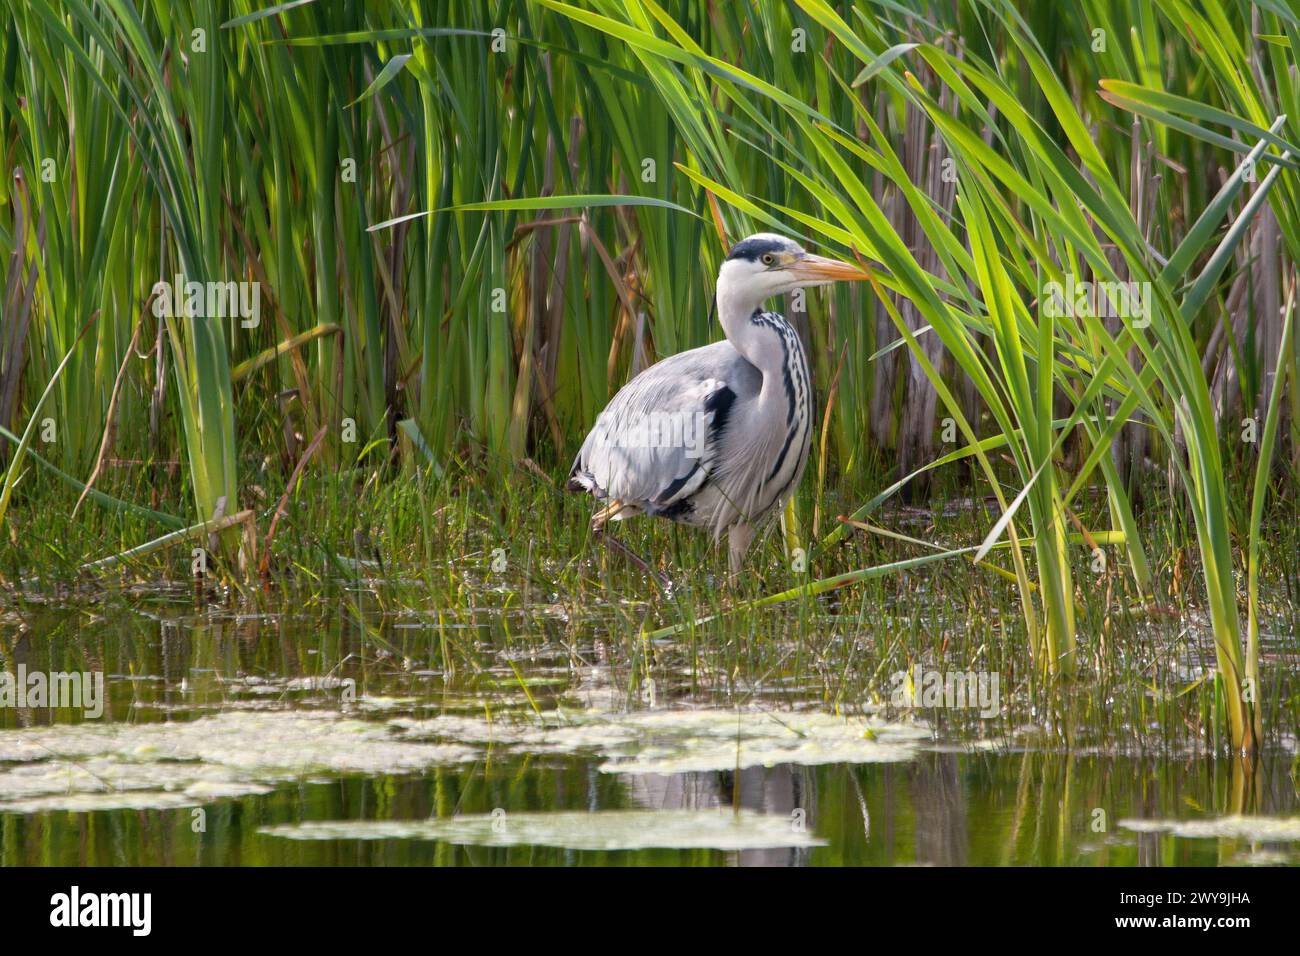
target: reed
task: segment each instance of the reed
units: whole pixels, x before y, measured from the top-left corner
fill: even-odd
[[[130,502],[178,528],[264,507],[254,492],[321,469],[398,482],[420,468],[453,475],[471,463],[489,485],[510,483],[522,462],[560,470],[612,391],[650,360],[712,340],[710,277],[720,260],[718,237],[770,226],[864,262],[873,283],[809,296],[805,325],[820,393],[836,392],[817,448],[819,484],[850,496],[856,526],[810,521],[816,581],[869,571],[837,564],[844,539],[895,494],[922,500],[932,477],[957,468],[998,510],[973,539],[935,546],[1013,577],[1038,679],[1052,684],[1079,670],[1079,591],[1122,564],[1127,610],[1157,606],[1171,570],[1149,535],[1151,487],[1159,478],[1190,524],[1232,746],[1250,751],[1260,734],[1256,597],[1269,491],[1300,452],[1300,380],[1287,295],[1300,251],[1300,95],[1294,75],[1300,19],[1280,3],[1087,0],[1064,11],[1033,3],[734,3],[534,0],[255,4],[252,0],[31,0],[0,35],[0,139],[10,186],[0,201],[5,327],[0,339],[0,414],[6,469],[0,521],[33,464],[92,486],[104,457],[182,458],[186,504]],[[261,322],[157,310],[156,284],[179,274],[194,282],[256,282]],[[1053,290],[1086,284],[1085,310],[1047,308]],[[1252,493],[1245,511],[1233,504],[1232,469],[1249,468]],[[1119,288],[1138,288],[1143,311],[1110,308]],[[116,494],[91,491],[86,507],[129,507]],[[1105,496],[1105,517],[1087,517],[1091,492]],[[790,517],[812,518],[806,498]]]

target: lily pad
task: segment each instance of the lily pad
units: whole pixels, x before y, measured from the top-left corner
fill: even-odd
[[[42,809],[75,808],[88,804],[75,798],[85,794],[123,794],[146,791],[185,794],[189,803],[265,792],[273,785],[313,775],[348,773],[378,774],[411,772],[475,760],[480,751],[457,743],[429,744],[400,739],[383,723],[350,719],[326,712],[253,712],[240,710],[183,722],[134,724],[92,723],[0,731],[0,811],[29,812],[32,799],[43,798]]]
[[[1300,817],[1287,818],[1260,816],[1228,816],[1222,818],[1177,821],[1127,819],[1119,821],[1119,826],[1136,832],[1165,833],[1184,838],[1235,838],[1263,842],[1287,842],[1300,841]]]
[[[532,753],[588,753],[604,759],[599,769],[608,773],[675,773],[738,769],[785,764],[908,762],[930,738],[929,730],[920,725],[891,723],[869,717],[843,717],[813,712],[778,712],[752,709],[730,710],[644,710],[621,714],[594,710],[572,713],[553,711],[529,720],[487,720],[462,716],[444,716],[427,720],[399,719],[392,722],[408,738],[472,741]]]
[[[8,802],[0,805],[0,811],[16,813],[39,813],[58,811],[82,813],[99,811],[138,810],[164,810],[199,806],[203,802],[185,794],[154,791],[118,791],[99,793],[76,793],[40,797]]]
[[[578,850],[608,851],[659,848],[736,850],[823,846],[826,842],[794,826],[790,818],[728,808],[716,810],[664,811],[618,810],[592,812],[538,812],[472,815],[417,821],[317,821],[259,829],[260,834],[297,840],[378,840],[387,839],[432,840],[461,845],[492,846],[544,846]]]

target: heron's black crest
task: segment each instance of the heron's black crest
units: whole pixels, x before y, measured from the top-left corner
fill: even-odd
[[[727,257],[728,261],[738,259],[755,261],[764,254],[785,252],[790,251],[792,244],[787,240],[777,238],[755,237],[750,237],[739,242],[732,247]]]

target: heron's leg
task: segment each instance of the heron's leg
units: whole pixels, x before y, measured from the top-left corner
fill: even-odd
[[[744,558],[754,536],[754,529],[749,523],[737,523],[729,528],[728,537],[730,570],[733,577],[739,574],[743,565]]]

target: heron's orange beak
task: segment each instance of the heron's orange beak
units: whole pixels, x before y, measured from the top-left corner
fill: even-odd
[[[805,254],[788,267],[790,272],[799,279],[815,282],[848,281],[865,281],[869,276],[855,266],[831,259],[812,254]]]

